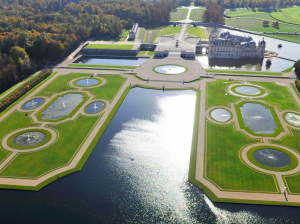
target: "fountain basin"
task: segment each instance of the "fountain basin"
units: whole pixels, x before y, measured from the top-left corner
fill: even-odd
[[[76,85],[82,87],[89,87],[94,86],[100,83],[100,85],[102,81],[98,79],[92,78],[83,78],[85,79],[81,79],[76,82]]]
[[[41,113],[37,114],[37,118],[41,120],[57,121],[66,117],[70,117],[71,116],[77,111],[76,108],[79,109],[79,108],[87,99],[87,95],[84,93],[69,93],[62,96],[59,96],[55,98],[47,105],[43,108]]]
[[[179,65],[174,65],[168,64],[170,65],[163,65],[157,66],[153,68],[153,71],[157,73],[169,75],[174,74],[181,74],[186,72],[187,70],[187,68]]]
[[[105,106],[105,103],[101,101],[96,101],[94,102],[93,102],[90,104],[85,108],[85,112],[91,114],[97,113],[103,110]]]
[[[295,113],[289,112],[287,113],[285,113],[284,118],[286,121],[288,123],[296,127],[300,127],[300,115]]]
[[[26,110],[30,110],[36,108],[42,104],[43,104],[45,100],[42,98],[35,98],[26,102],[22,105],[22,109]]]
[[[219,122],[226,122],[232,118],[231,114],[228,110],[220,108],[218,108],[213,110],[212,110],[210,114],[211,117],[215,120]]]
[[[247,95],[257,95],[261,93],[261,90],[259,88],[251,86],[243,85],[242,86],[238,86],[234,88],[234,91],[240,94]]]

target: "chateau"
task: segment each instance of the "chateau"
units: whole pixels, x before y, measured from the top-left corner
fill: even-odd
[[[234,35],[229,32],[224,32],[219,35],[216,27],[211,33],[209,37],[208,58],[230,58],[237,59],[260,58],[264,58],[266,44],[264,40],[258,42],[257,46],[256,43],[249,35],[248,37],[244,36]]]

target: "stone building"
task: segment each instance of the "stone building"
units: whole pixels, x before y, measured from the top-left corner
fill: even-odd
[[[266,44],[264,40],[258,42],[258,46],[251,36],[246,37],[246,36],[233,35],[229,31],[219,34],[216,28],[211,32],[209,37],[208,56],[210,58],[231,58],[236,59],[259,58],[264,58]]]
[[[135,23],[129,33],[129,38],[127,39],[135,39],[136,34],[138,29],[138,23]]]

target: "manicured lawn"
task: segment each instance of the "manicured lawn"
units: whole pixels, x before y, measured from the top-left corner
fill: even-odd
[[[226,10],[226,16],[230,17],[243,16],[250,16],[259,14],[264,13],[266,14],[268,12],[261,11],[257,11],[250,9],[244,8],[240,8],[238,9],[230,10]]]
[[[209,83],[206,84],[206,109],[207,109],[214,106],[222,106],[229,107],[229,103],[233,103],[239,100],[240,98],[235,96],[229,95],[225,95],[227,86],[232,83],[236,83],[235,82],[231,82],[220,80],[216,80],[216,81]]]
[[[263,34],[263,36],[265,36],[277,39],[284,40],[296,43],[300,43],[300,37],[299,35],[289,34]]]
[[[188,33],[195,36],[203,38],[203,39],[207,39],[208,37],[208,31],[206,34],[205,30],[198,27],[187,27],[187,33]]]
[[[95,99],[103,99],[107,100],[111,102],[119,90],[123,85],[127,79],[122,77],[118,75],[101,75],[99,76],[105,79],[106,79],[107,83],[104,85],[99,87],[93,88],[89,90],[94,96],[95,94]]]
[[[298,89],[296,87],[294,83],[290,83],[290,84],[294,90],[296,94],[299,98],[300,100],[300,93]]]
[[[133,45],[122,45],[114,44],[116,45],[112,44],[90,44],[85,48],[100,49],[112,49],[127,50],[131,50],[133,47]]]
[[[278,192],[275,181],[273,176],[256,171],[250,168],[241,161],[240,154],[241,148],[249,144],[260,142],[256,139],[252,139],[237,131],[234,131],[234,128],[232,124],[224,125],[215,124],[207,121],[206,126],[207,141],[206,146],[206,159],[205,166],[207,178],[215,183],[221,188],[225,190],[259,192],[271,192],[276,193]]]
[[[130,30],[125,30],[124,34],[122,34],[124,35],[121,37],[126,39],[128,35]]]
[[[288,8],[283,8],[279,10],[277,12],[273,12],[272,11],[271,16],[281,21],[289,23],[298,24],[299,26],[300,22],[300,7],[290,7]]]
[[[71,121],[58,125],[49,126],[55,129],[59,132],[59,139],[52,145],[46,149],[35,152],[30,153],[20,154],[1,172],[0,176],[11,176],[27,178],[32,178],[37,177],[46,173],[54,169],[67,165],[75,154],[78,149],[87,135],[93,127],[99,118],[98,116],[93,116],[89,117],[80,115],[75,121]],[[76,137],[74,137],[74,130],[76,130]]]
[[[136,56],[145,56],[146,52],[147,51],[140,51],[138,55]]]
[[[183,20],[186,19],[188,11],[188,9],[179,9],[179,8],[175,10],[170,13],[170,20],[173,21]]]
[[[137,67],[135,66],[123,66],[107,65],[101,65],[85,64],[70,64],[67,66],[76,67],[93,67],[106,68],[110,68],[125,69],[134,69]]]
[[[205,9],[192,9],[189,17],[190,20],[201,21],[203,21],[203,16]]]
[[[288,68],[282,71],[283,72],[288,72],[293,71],[291,70],[295,67],[292,67]]]
[[[206,69],[206,72],[219,73],[224,73],[241,74],[247,74],[264,75],[269,75],[278,76],[282,76],[282,73],[278,72],[261,72],[245,71],[241,71],[225,70],[216,70]]]
[[[294,110],[299,111],[300,109],[297,104],[290,92],[287,86],[282,86],[272,82],[250,82],[252,83],[264,87],[269,90],[269,95],[266,97],[260,99],[263,100],[271,104],[276,105],[277,105],[280,111],[285,110]]]
[[[179,33],[181,29],[181,26],[177,26],[175,27],[172,26],[168,27],[164,29],[161,30],[161,34],[162,36],[167,35],[176,34],[174,33]]]
[[[155,55],[154,54],[154,51],[148,51],[148,55],[151,56]]]
[[[259,31],[264,32],[262,31],[271,32],[296,32],[294,31],[300,32],[300,27],[291,25],[284,24],[280,23],[278,28],[272,26],[272,22],[269,23],[269,26],[265,27],[262,25],[263,21],[264,20],[253,19],[246,17],[242,17],[244,18],[232,19],[226,19],[226,25],[229,25],[235,27],[252,31]]]
[[[51,97],[54,93],[58,93],[63,92],[69,90],[74,90],[74,88],[68,85],[68,82],[73,79],[75,79],[81,77],[90,77],[91,74],[81,73],[72,73],[65,75],[61,75],[57,77],[43,89],[34,96],[42,96]]]

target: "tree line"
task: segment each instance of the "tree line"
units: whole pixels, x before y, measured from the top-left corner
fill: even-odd
[[[154,2],[139,0],[36,0],[0,0],[0,90],[8,86],[20,78],[33,72],[36,68],[36,62],[61,58],[65,56],[81,42],[91,37],[120,37],[124,28],[131,28],[133,22],[137,22],[142,26],[148,26],[159,22],[168,21],[170,18],[169,12],[173,10],[177,6],[177,2],[173,0],[159,0]],[[21,55],[20,59],[16,59],[11,53],[17,51],[17,55]]]

